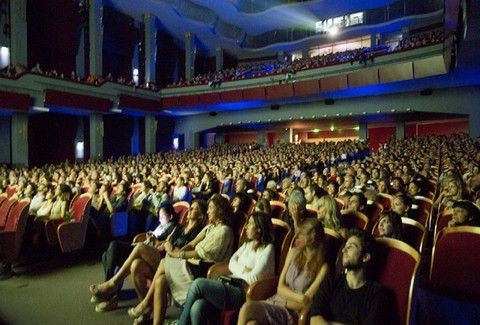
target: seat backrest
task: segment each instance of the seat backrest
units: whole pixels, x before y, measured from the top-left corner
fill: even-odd
[[[282,193],[279,192],[278,195],[278,201],[279,201],[283,203],[286,201],[286,195]]]
[[[6,193],[2,193],[1,195],[0,193],[0,206],[8,197]]]
[[[425,241],[427,230],[422,224],[410,218],[401,217],[402,225],[402,231],[403,241],[405,242],[421,253],[423,249],[423,245]]]
[[[420,262],[420,254],[414,249],[407,244],[399,240],[388,238],[376,238],[379,245],[379,251],[372,260],[369,269],[372,273],[374,279],[392,290],[395,298],[398,315],[397,319],[399,319],[401,324],[410,324],[411,307],[416,273]]]
[[[336,266],[335,266],[338,254],[342,246],[344,241],[340,234],[332,229],[328,228],[324,228],[325,234],[325,244],[326,260],[331,270],[335,270]]]
[[[286,206],[283,202],[272,200],[274,201],[270,201],[271,211],[271,217],[273,218],[282,219],[282,217],[284,213],[286,210]]]
[[[281,220],[272,217],[272,223],[274,232],[275,254],[275,266],[276,274],[279,274],[282,269],[285,262],[286,257],[292,241],[293,233],[288,224]]]
[[[430,213],[432,212],[433,208],[433,200],[430,199],[425,197],[420,197],[416,196],[414,200],[414,204],[415,204],[421,209],[425,209]]]
[[[364,230],[366,230],[369,224],[369,220],[367,216],[366,215],[362,213],[357,211],[358,212],[353,212],[345,214],[342,215],[342,220],[345,228],[349,229],[354,228]]]
[[[434,242],[435,242],[438,235],[444,228],[448,227],[448,224],[453,217],[453,214],[449,213],[445,214],[440,214],[437,218],[435,225],[434,232]]]
[[[28,208],[30,203],[30,199],[22,199],[24,200],[20,200],[17,204],[14,204],[10,210],[4,230],[4,231],[9,232],[13,232],[17,229],[18,222],[23,213],[28,213]],[[26,208],[26,212],[25,211]]]
[[[343,209],[344,205],[345,205],[343,200],[342,200],[339,198],[335,198],[336,204],[339,210],[340,208],[340,210]]]
[[[184,201],[180,201],[173,204],[173,207],[178,217],[178,222],[183,225],[184,219],[190,207],[190,205],[188,202]]]
[[[389,211],[391,208],[392,196],[388,194],[384,193],[378,193],[377,196],[377,201],[383,206],[384,210],[385,211]]]
[[[5,191],[7,193],[7,197],[9,198],[13,196],[16,192],[16,190],[17,188],[15,184],[14,186],[9,185],[9,187],[8,185]]]
[[[424,226],[427,227],[430,221],[430,219],[431,213],[426,210],[428,209],[422,209],[421,207],[417,207],[419,208],[413,209],[413,208],[409,210],[408,216],[413,219],[417,221]]]
[[[372,202],[374,203],[368,204],[366,205],[364,213],[369,219],[371,223],[374,223],[378,221],[381,213],[382,213],[384,209],[382,205],[381,204],[377,202]]]
[[[73,204],[71,210],[73,214],[72,220],[86,225],[88,223],[90,208],[91,200],[91,196],[89,193],[85,193],[78,196],[78,197]]]
[[[317,218],[318,216],[318,211],[315,209],[311,208],[307,208],[305,213],[305,217],[308,218]]]
[[[461,226],[459,227],[449,227],[445,228],[438,234],[437,239],[433,247],[430,274],[430,282],[431,286],[445,294],[458,298],[477,301],[480,299],[480,274],[479,270],[480,266],[480,227]]]
[[[7,222],[8,217],[11,209],[18,201],[17,200],[13,198],[10,198],[6,200],[0,205],[0,229],[3,229],[5,226]]]

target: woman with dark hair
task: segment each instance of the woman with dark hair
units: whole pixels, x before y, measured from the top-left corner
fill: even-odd
[[[108,249],[104,254],[102,258],[104,265],[106,281],[100,284],[90,286],[90,291],[93,296],[91,301],[98,303],[95,310],[99,312],[115,309],[118,303],[118,294],[119,288],[124,279],[130,274],[134,263],[138,263],[137,258],[148,264],[153,271],[157,268],[163,255],[159,253],[162,247],[163,243],[178,223],[177,217],[171,204],[165,204],[158,212],[160,224],[153,232],[147,232],[145,241],[135,244],[133,248],[129,243],[118,241],[111,242]],[[143,298],[146,294],[145,289],[136,291],[139,297]],[[123,262],[123,264],[118,272],[114,273],[115,268]]]
[[[171,251],[175,248],[182,248],[194,239],[200,232],[204,228],[206,220],[207,203],[202,200],[194,200],[186,216],[186,221],[184,225],[178,225],[162,246],[159,248],[163,251],[164,255],[166,251]],[[141,259],[138,259],[132,263],[132,275],[137,292],[141,289],[146,290],[148,280],[152,279],[156,280],[159,267],[156,271],[153,269]],[[138,305],[129,309],[129,315],[136,318],[151,312],[151,306],[153,302],[154,287],[153,285],[149,288],[147,293]]]
[[[454,202],[452,207],[453,211],[452,219],[448,224],[449,227],[466,226],[475,226],[480,227],[480,209],[476,205],[471,202],[467,200],[460,200]]]
[[[391,212],[387,214],[382,214],[378,222],[378,231],[379,237],[385,237],[397,239],[402,240],[402,224],[401,219],[398,214],[394,212]]]
[[[179,324],[205,324],[209,321],[215,323],[222,310],[229,309],[239,310],[245,300],[246,288],[255,281],[273,276],[275,263],[274,256],[273,235],[273,231],[270,217],[266,214],[259,212],[255,212],[247,219],[246,230],[246,234],[247,240],[235,253],[231,258],[229,264],[229,270],[232,274],[228,277],[222,277],[218,280],[207,279],[201,278],[197,279],[190,285],[184,307],[179,320]]]
[[[176,303],[183,305],[187,294],[188,288],[195,278],[206,276],[209,267],[214,263],[228,260],[232,254],[234,239],[233,232],[230,226],[230,220],[232,213],[232,209],[227,199],[219,194],[214,194],[208,202],[208,208],[207,212],[209,224],[202,230],[196,238],[182,248],[166,249],[167,256],[160,264],[156,274],[156,279],[153,284],[155,292],[154,295],[154,324],[162,324],[164,320],[168,301],[166,292],[170,291],[171,296]],[[145,315],[141,315],[135,322],[140,322],[144,321]]]
[[[243,325],[250,323],[250,322],[264,324],[295,324],[298,318],[297,311],[299,311],[306,305],[310,304],[315,294],[328,271],[328,267],[325,257],[325,237],[323,225],[318,219],[310,218],[304,220],[299,226],[297,246],[289,251],[278,282],[277,293],[265,301],[251,301],[244,304],[240,311],[238,324]]]

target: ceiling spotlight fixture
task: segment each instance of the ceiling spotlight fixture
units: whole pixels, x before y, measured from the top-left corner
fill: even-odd
[[[377,113],[380,113],[381,111],[382,110],[377,110]]]
[[[337,117],[340,116],[340,113],[337,113],[336,115]]]
[[[351,112],[349,112],[349,116],[352,116],[354,114]]]
[[[331,125],[330,130],[330,131],[334,131],[335,129],[333,125]]]
[[[395,109],[391,109],[391,112],[395,112],[397,110]]]
[[[301,117],[299,118],[303,120],[304,117],[303,116],[299,116]]]
[[[410,107],[405,110],[410,111],[411,111],[411,108]]]
[[[327,114],[324,114],[323,117],[327,117]]]
[[[364,112],[362,112],[363,115],[367,115],[366,114],[365,110]]]

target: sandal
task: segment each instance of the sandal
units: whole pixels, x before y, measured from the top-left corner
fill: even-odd
[[[95,310],[97,312],[105,312],[113,310],[117,308],[118,304],[118,295],[114,295],[114,296],[109,299],[110,300],[100,302],[96,305]]]
[[[134,320],[133,324],[136,325],[151,324],[152,322],[152,321],[149,314],[148,315],[144,314],[142,314],[142,315],[134,319]]]
[[[119,287],[115,286],[110,287],[105,291],[100,291],[97,284],[93,284],[95,285],[90,285],[89,289],[93,296],[100,301],[105,301],[109,300],[113,296],[117,294],[118,288]],[[92,298],[91,301],[93,300]]]
[[[152,311],[151,307],[148,307],[139,312],[136,311],[136,307],[132,307],[128,309],[128,315],[131,317],[136,319],[141,317],[142,316],[146,315],[150,315]]]

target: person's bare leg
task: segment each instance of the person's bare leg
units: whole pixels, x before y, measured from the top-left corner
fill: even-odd
[[[265,315],[265,311],[261,303],[256,301],[251,301],[243,304],[239,312],[238,325],[249,325],[264,324],[268,324],[268,320]]]
[[[138,315],[143,313],[143,311],[147,309],[153,305],[154,296],[155,288],[155,282],[159,277],[160,276],[165,274],[164,265],[163,259],[162,259],[153,277],[151,285],[142,301],[136,306],[134,307],[135,313],[136,314]]]
[[[140,301],[144,299],[147,293],[148,289],[147,282],[153,279],[154,272],[150,265],[143,260],[136,258],[132,263],[130,272],[132,276],[133,283],[138,297]]]
[[[115,291],[118,284],[126,278],[130,274],[130,270],[132,262],[137,258],[141,258],[150,264],[158,263],[160,260],[160,255],[157,250],[149,246],[142,244],[137,244],[134,249],[122,266],[118,272],[109,280],[100,284],[96,285],[96,289],[92,290],[98,292],[103,293]]]
[[[155,289],[154,296],[154,315],[153,324],[158,325],[162,325],[164,321],[168,302],[167,291],[168,293],[168,283],[164,274],[162,274],[155,280],[154,285]]]

